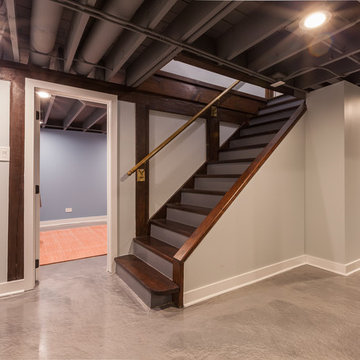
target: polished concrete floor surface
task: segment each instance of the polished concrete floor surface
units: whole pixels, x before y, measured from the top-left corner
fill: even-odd
[[[0,359],[7,359],[182,359],[227,359],[262,360],[297,359],[326,360],[360,359],[360,271],[346,278],[308,266],[304,266],[253,285],[229,293],[185,309],[148,310],[138,303],[116,275],[110,275],[105,272],[106,257],[99,257],[41,267],[41,283],[36,290],[21,295],[0,299]]]

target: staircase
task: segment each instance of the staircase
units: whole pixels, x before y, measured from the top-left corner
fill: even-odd
[[[217,160],[207,161],[165,205],[148,221],[148,236],[137,237],[133,240],[132,254],[115,258],[117,273],[140,298],[151,308],[174,303],[178,306],[182,306],[182,285],[174,270],[178,263],[175,255],[183,250],[184,244],[200,225],[204,226],[207,217],[220,201],[252,164],[259,161],[259,157],[268,157],[270,153],[262,155],[276,135],[282,131],[288,125],[289,121],[305,102],[290,96],[283,96],[270,100],[246,126],[240,128],[219,150]]]

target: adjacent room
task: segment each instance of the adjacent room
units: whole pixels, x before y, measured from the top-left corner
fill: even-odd
[[[107,119],[106,105],[84,101],[39,90],[36,94],[40,104],[40,240],[39,255],[40,265],[45,265],[95,256],[106,255],[107,251],[107,141],[106,133]]]

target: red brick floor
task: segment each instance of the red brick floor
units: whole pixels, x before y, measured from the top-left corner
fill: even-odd
[[[44,265],[78,259],[102,255],[107,254],[107,225],[99,225],[95,226],[83,227],[40,232],[40,265]]]

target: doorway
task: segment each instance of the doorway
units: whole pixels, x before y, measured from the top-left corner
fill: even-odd
[[[36,126],[40,128],[40,144],[39,148],[40,170],[35,171],[41,175],[37,182],[40,186],[40,244],[38,257],[40,266],[103,255],[107,255],[107,221],[106,217],[107,165],[107,149],[106,145],[107,121],[107,106],[101,103],[93,102],[70,98],[64,95],[53,94],[43,89],[36,89],[36,114],[40,114]]]
[[[40,116],[38,112],[41,108],[38,92],[42,91],[50,96],[50,99],[62,98],[69,99],[75,107],[81,108],[83,104],[98,108],[94,113],[92,118],[85,125],[92,129],[90,122],[95,120],[96,116],[107,119],[93,128],[93,133],[106,127],[106,169],[107,175],[106,188],[107,258],[107,271],[114,272],[115,268],[113,259],[117,254],[117,201],[118,197],[117,176],[117,158],[118,154],[117,133],[117,97],[113,95],[31,79],[26,79],[25,88],[25,163],[24,200],[25,204],[24,223],[25,257],[24,280],[26,290],[34,287],[37,276],[36,264],[39,259],[40,245],[40,196],[39,192],[40,176],[40,126],[45,124],[40,124]],[[76,128],[80,124],[75,122],[67,127]],[[52,126],[58,126],[53,121]],[[69,211],[70,207],[65,210]]]

